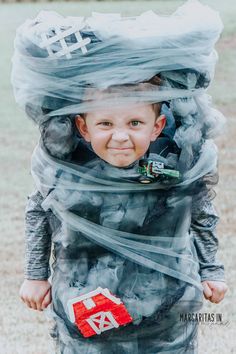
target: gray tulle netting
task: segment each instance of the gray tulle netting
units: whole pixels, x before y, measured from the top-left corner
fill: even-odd
[[[65,18],[53,12],[41,12],[34,20],[28,20],[17,30],[13,60],[12,80],[16,101],[40,127],[41,139],[32,157],[32,172],[37,188],[43,197],[42,209],[51,212],[52,236],[54,258],[52,280],[53,301],[52,313],[56,323],[55,333],[61,353],[72,354],[114,353],[119,354],[196,353],[196,322],[184,324],[179,320],[179,313],[196,311],[201,308],[202,292],[197,255],[190,230],[191,226],[193,198],[199,202],[209,197],[212,180],[217,171],[217,150],[212,140],[222,129],[224,119],[220,113],[211,107],[211,100],[206,92],[213,78],[217,56],[214,46],[219,37],[223,27],[218,13],[194,0],[189,0],[171,16],[161,16],[149,11],[137,17],[122,17],[118,14],[93,14],[90,18],[70,17]],[[150,145],[146,158],[164,163],[168,168],[179,172],[179,179],[163,178],[148,184],[140,183],[139,161],[125,168],[115,167],[97,157],[89,143],[85,142],[75,127],[75,115],[101,109],[136,104],[152,104],[162,102],[162,113],[166,115],[167,123],[160,137]],[[70,301],[97,289],[106,289],[122,301],[133,321],[123,325],[103,332],[85,339],[73,321],[71,315]]]

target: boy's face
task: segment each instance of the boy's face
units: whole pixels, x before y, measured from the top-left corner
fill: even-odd
[[[164,127],[165,123],[165,116],[161,116],[157,118],[152,105],[150,104],[143,105],[133,104],[135,105],[119,108],[106,110],[102,110],[87,113],[85,119],[78,115],[76,118],[76,125],[84,139],[88,142],[90,142],[95,153],[102,159],[114,166],[119,167],[126,167],[142,157],[148,149],[151,141],[155,141],[158,136]]]

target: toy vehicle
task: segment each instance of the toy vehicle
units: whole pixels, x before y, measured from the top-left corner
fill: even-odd
[[[147,159],[143,159],[139,161],[139,172],[141,175],[139,181],[142,183],[149,183],[154,182],[158,180],[166,180],[171,181],[169,180],[177,179],[176,180],[180,178],[180,174],[179,171],[170,168],[166,168],[164,163],[160,161],[155,161]]]

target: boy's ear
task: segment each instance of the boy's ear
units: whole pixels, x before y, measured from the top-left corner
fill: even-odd
[[[76,126],[80,133],[83,138],[88,142],[90,142],[91,141],[87,126],[85,119],[79,115],[78,114],[75,118],[75,122]]]
[[[151,141],[155,141],[157,138],[161,133],[164,128],[166,123],[166,119],[165,115],[160,115],[156,120],[151,137]]]

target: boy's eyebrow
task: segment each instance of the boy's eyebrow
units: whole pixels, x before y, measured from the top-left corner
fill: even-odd
[[[133,118],[139,119],[143,119],[147,117],[146,115],[141,115],[138,113],[134,113],[136,114],[133,114],[129,116],[127,116],[128,119]]]
[[[124,120],[128,121],[132,119],[133,120],[145,120],[146,118],[146,116],[143,116],[138,114],[135,114],[131,115],[124,117]],[[106,117],[96,117],[95,116],[94,121],[101,121],[99,122],[108,121],[116,121],[115,117],[108,116]]]
[[[109,117],[95,117],[94,120],[98,121],[102,121],[113,120],[113,118],[112,118],[108,116]]]

